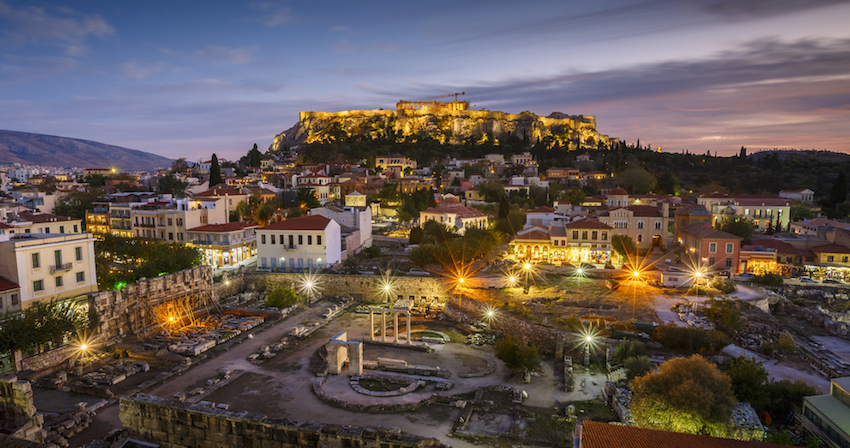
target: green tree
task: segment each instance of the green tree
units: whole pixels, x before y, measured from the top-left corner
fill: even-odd
[[[209,172],[209,186],[211,187],[224,183],[221,175],[221,170],[217,156],[214,152],[211,159],[211,164]]]
[[[241,164],[247,167],[259,168],[261,166],[262,154],[258,149],[256,142],[252,148],[247,154],[240,159]]]
[[[308,210],[322,206],[316,197],[313,190],[306,187],[302,187],[298,189],[296,201],[302,208]]]
[[[262,227],[266,226],[271,218],[275,211],[274,207],[268,203],[262,203],[258,208],[256,214],[255,213],[257,223]]]
[[[102,189],[98,188],[93,188],[88,191],[84,190],[75,190],[59,197],[54,207],[53,214],[81,219],[84,223],[86,210],[90,210],[94,208],[93,203],[102,199],[103,193]]]
[[[495,345],[495,356],[504,362],[507,367],[511,369],[522,369],[526,371],[534,370],[540,363],[540,359],[538,349],[532,345],[523,345],[517,336],[509,334],[497,341]]]
[[[241,220],[244,217],[250,215],[250,207],[248,203],[244,201],[240,201],[237,205],[236,210],[236,214],[237,212],[238,216],[237,220]]]
[[[277,288],[270,293],[267,299],[267,305],[276,308],[285,308],[298,303],[300,299],[299,296],[295,290],[291,288]]]
[[[637,248],[635,243],[629,235],[617,234],[612,236],[612,248],[618,255],[623,262],[628,262],[628,260],[632,259],[637,252]]]
[[[724,217],[720,223],[718,228],[723,231],[740,237],[743,239],[742,244],[746,245],[750,244],[755,230],[754,225],[750,220],[742,216],[737,216],[733,218],[729,217]]]
[[[651,371],[651,360],[646,356],[638,356],[636,357],[628,357],[623,361],[623,365],[627,372],[627,379],[631,380],[646,373]]]
[[[582,189],[576,186],[574,186],[568,191],[564,194],[566,200],[570,202],[574,206],[580,206],[586,199],[586,195]]]
[[[641,167],[635,166],[631,166],[616,176],[618,181],[624,188],[633,194],[644,194],[648,193],[654,189],[656,184],[656,177]]]
[[[754,358],[749,358],[742,356],[731,359],[729,368],[725,372],[731,380],[733,391],[737,400],[748,402],[758,411],[763,409],[768,403],[770,398],[767,394],[767,388],[769,380],[769,374],[762,364]]]
[[[735,404],[730,378],[719,371],[716,365],[699,355],[694,355],[688,358],[673,358],[659,365],[657,373],[652,372],[634,379],[631,384],[634,394],[631,409],[637,423],[642,427],[689,433],[706,433],[713,436],[724,436],[728,434],[727,426],[729,417]]]
[[[815,214],[811,211],[809,207],[798,200],[792,200],[791,203],[789,218],[790,222],[794,222],[806,219],[811,219],[815,217]],[[776,229],[777,231],[781,231],[783,229]]]
[[[180,197],[184,195],[185,191],[188,187],[188,183],[180,181],[173,173],[170,173],[158,179],[157,186],[158,193],[165,194],[170,194],[175,197]]]
[[[833,207],[836,205],[845,201],[848,193],[848,185],[843,171],[840,171],[838,177],[830,190],[829,197],[829,206]]]

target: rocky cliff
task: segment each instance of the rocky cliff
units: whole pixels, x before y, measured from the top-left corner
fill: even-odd
[[[458,144],[471,138],[478,140],[493,138],[499,140],[512,136],[534,143],[548,137],[565,145],[592,147],[602,144],[610,145],[618,139],[597,133],[595,116],[571,116],[556,111],[544,118],[529,112],[514,114],[490,111],[456,110],[457,111],[426,109],[416,110],[353,110],[337,112],[301,112],[299,122],[291,128],[277,135],[269,149],[273,151],[322,140],[343,130],[347,135],[366,135],[377,137],[391,130],[403,136],[420,135],[430,135],[443,143]]]

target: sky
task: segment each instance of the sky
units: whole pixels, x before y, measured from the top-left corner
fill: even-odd
[[[255,143],[265,151],[276,135],[297,123],[299,110],[393,109],[397,100],[421,100],[462,91],[473,107],[512,113],[528,111],[544,116],[554,111],[596,116],[598,132],[672,152],[685,150],[729,155],[741,149],[792,148],[850,152],[850,0],[748,0],[442,1],[288,1],[226,2],[24,1],[0,0],[0,128],[79,138],[195,161],[213,154],[232,160],[244,155]]]

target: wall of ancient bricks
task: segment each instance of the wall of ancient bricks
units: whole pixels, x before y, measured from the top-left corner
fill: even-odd
[[[212,269],[208,266],[201,266],[154,278],[140,280],[136,284],[128,285],[120,291],[99,291],[89,295],[89,306],[95,308],[100,319],[100,335],[108,339],[123,337],[130,335],[144,336],[149,331],[156,327],[154,307],[179,299],[188,299],[196,311],[205,309],[211,304],[212,292]]]
[[[0,375],[0,431],[17,438],[38,442],[44,442],[45,432],[42,428],[44,420],[43,415],[38,413],[33,403],[33,394],[30,382],[19,380],[13,375]]]
[[[350,447],[373,448],[446,447],[437,440],[402,434],[399,430],[364,428],[280,419],[270,419],[265,416],[243,412],[225,411],[194,404],[167,401],[157,397],[139,394],[132,398],[121,398],[120,403],[120,418],[124,427],[166,448],[194,447],[198,448],[241,447],[285,448],[337,448]]]
[[[381,290],[381,276],[323,275],[321,279],[320,289],[323,296],[346,296],[359,295],[363,300],[380,303],[385,300]],[[450,297],[450,282],[445,279],[426,277],[394,277],[392,302],[400,296],[405,299],[413,297],[417,306],[427,302],[436,301],[442,303]],[[302,274],[286,273],[247,272],[245,276],[245,282],[248,287],[252,285],[259,290],[272,290],[279,287],[296,287],[303,282]]]

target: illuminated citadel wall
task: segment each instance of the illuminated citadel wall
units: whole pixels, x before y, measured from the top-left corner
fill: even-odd
[[[469,138],[479,139],[489,134],[496,139],[503,139],[512,135],[533,143],[546,137],[550,137],[572,147],[579,141],[586,147],[593,147],[601,143],[608,145],[619,140],[597,132],[595,116],[570,115],[554,112],[547,117],[542,117],[529,112],[510,114],[504,112],[441,107],[427,107],[411,108],[405,107],[394,110],[350,110],[338,112],[301,112],[299,123],[276,136],[269,149],[276,151],[289,147],[324,140],[336,122],[349,135],[361,135],[380,136],[388,127],[404,136],[417,135],[430,135],[445,143],[458,144]]]

